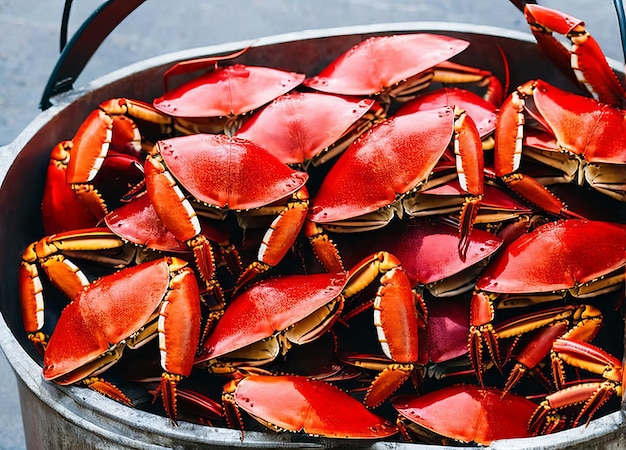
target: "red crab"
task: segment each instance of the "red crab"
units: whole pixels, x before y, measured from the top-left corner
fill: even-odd
[[[465,82],[484,83],[489,85],[489,96],[497,102],[502,90],[499,81],[488,72],[451,63],[448,60],[462,51],[470,44],[466,41],[447,36],[424,33],[372,37],[363,41],[341,55],[316,76],[307,79],[303,84],[319,91],[344,95],[363,96],[376,96],[380,102],[388,107],[392,99],[403,101],[413,98],[433,81],[454,82],[458,81]]]
[[[570,296],[581,298],[591,297],[620,289],[624,281],[624,266],[626,262],[626,226],[621,224],[580,219],[565,219],[554,222],[549,222],[516,239],[494,258],[478,280],[472,300],[469,343],[472,362],[479,377],[482,371],[482,347],[485,342],[495,363],[499,362],[497,339],[498,335],[493,329],[494,309],[517,306],[560,299]],[[603,254],[602,258],[597,259],[596,254]]]
[[[255,110],[293,89],[304,81],[305,75],[272,68],[239,64],[217,67],[217,61],[233,58],[244,52],[239,53],[222,57],[210,57],[180,62],[169,69],[164,75],[165,94],[153,100],[154,107],[163,113],[175,118],[175,127],[186,134],[202,132],[209,132],[234,134],[243,122],[242,116]],[[212,68],[207,72],[168,91],[168,80],[175,75],[186,74],[208,68]]]
[[[400,261],[414,289],[421,291],[428,290],[433,296],[442,297],[454,296],[472,289],[476,278],[500,248],[502,243],[501,239],[488,232],[478,229],[471,234],[465,258],[461,258],[458,252],[459,238],[457,228],[443,221],[429,218],[417,218],[390,224],[386,229],[360,233],[336,233],[331,235],[342,255],[344,262],[350,266],[357,263],[375,249],[383,248],[390,252]]]
[[[230,371],[240,366],[256,366],[270,363],[281,353],[285,353],[294,344],[304,344],[320,337],[334,324],[343,308],[345,299],[353,297],[380,277],[380,283],[374,303],[374,320],[382,349],[388,359],[380,374],[368,391],[366,404],[375,406],[387,398],[411,373],[418,356],[418,329],[419,323],[416,301],[408,279],[399,262],[394,256],[383,251],[366,257],[349,272],[290,275],[272,278],[258,282],[234,297],[202,346],[197,361],[198,366],[208,366],[212,371],[224,369]]]
[[[309,164],[319,165],[339,154],[374,122],[380,113],[374,100],[312,92],[291,92],[280,97],[253,115],[235,135],[249,140],[269,150],[286,164],[302,166],[305,170]]]
[[[600,102],[610,104],[617,107],[623,107],[626,94],[622,85],[615,73],[608,63],[598,43],[585,28],[584,21],[557,10],[534,4],[526,4],[524,8],[525,17],[539,45],[564,73],[576,75],[572,79],[577,81],[585,88]],[[567,37],[571,43],[571,48],[567,48],[552,34],[557,33]]]
[[[241,410],[249,414],[256,420],[274,431],[283,431],[302,432],[315,436],[345,439],[382,439],[396,434],[398,430],[394,424],[368,410],[357,400],[329,383],[300,376],[272,376],[254,375],[233,381],[225,386],[223,398],[225,412],[231,427],[243,428]]]
[[[115,387],[96,377],[120,358],[124,349],[138,347],[158,335],[163,373],[161,380],[161,390],[166,412],[172,421],[176,422],[176,385],[181,378],[190,374],[200,334],[200,309],[199,292],[194,273],[184,261],[174,258],[162,258],[157,260],[137,265],[103,277],[83,289],[64,309],[45,348],[43,367],[44,378],[60,384],[82,383],[102,393],[125,403],[130,403],[129,399]]]
[[[398,425],[404,437],[410,441],[415,440],[413,436],[430,443],[474,443],[487,446],[493,441],[499,439],[521,438],[530,436],[526,427],[536,407],[535,403],[521,396],[511,394],[503,395],[500,390],[493,388],[483,388],[471,385],[455,385],[418,396],[401,396],[393,400],[392,404],[399,414]]]
[[[524,155],[562,171],[562,176],[542,180],[543,184],[570,182],[580,185],[587,185],[617,200],[626,201],[626,179],[624,168],[626,164],[626,130],[624,126],[624,111],[588,98],[562,90],[541,80],[530,81],[519,87],[502,105],[498,119],[495,136],[495,172],[506,184],[525,198],[552,213],[575,215],[558,199],[535,180],[519,170],[523,164],[522,156]],[[526,118],[533,118],[539,125],[534,129],[524,125]]]
[[[454,106],[464,111],[471,117],[474,122],[485,147],[490,148],[493,144],[486,142],[493,133],[495,129],[497,108],[501,103],[495,104],[486,100],[474,92],[456,87],[444,87],[433,91],[422,94],[412,100],[405,103],[396,111],[396,115],[408,114],[419,110],[436,109],[445,106]]]
[[[575,216],[560,199],[556,198],[536,180],[520,171],[523,154],[561,171],[562,175],[541,180],[542,184],[569,182],[589,186],[619,201],[626,201],[626,178],[624,168],[626,163],[624,117],[625,91],[594,39],[585,29],[583,21],[559,11],[528,3],[523,10],[540,47],[567,73],[575,74],[575,78],[594,95],[595,99],[564,91],[542,80],[528,81],[514,91],[502,105],[496,128],[495,165],[496,174],[511,188],[530,201],[553,214]],[[567,49],[552,35],[553,31],[567,36],[573,43],[571,49]]]
[[[364,231],[383,227],[389,223],[395,215],[403,217],[410,208],[411,198],[429,187],[446,181],[457,176],[465,193],[461,208],[459,253],[466,254],[470,235],[483,192],[483,152],[479,134],[473,121],[465,113],[457,116],[451,106],[416,112],[400,116],[391,117],[368,130],[345,151],[330,170],[312,201],[305,232],[310,239],[318,258],[330,272],[341,270],[342,266],[336,250],[324,236],[323,230]],[[437,174],[435,170],[440,161],[446,157],[456,161],[456,169],[451,173]],[[450,142],[454,142],[454,151],[449,150]]]
[[[159,141],[145,162],[146,188],[156,212],[162,223],[180,241],[184,242],[193,249],[200,274],[208,284],[214,277],[214,264],[209,240],[201,234],[201,228],[196,209],[200,209],[214,217],[223,218],[228,211],[234,211],[245,227],[244,212],[250,215],[264,215],[264,207],[269,209],[268,215],[276,217],[270,225],[258,252],[258,261],[251,264],[242,276],[242,285],[258,274],[277,264],[291,247],[301,228],[308,210],[308,195],[305,183],[309,177],[305,173],[293,170],[263,148],[245,139],[211,134],[197,134]]]

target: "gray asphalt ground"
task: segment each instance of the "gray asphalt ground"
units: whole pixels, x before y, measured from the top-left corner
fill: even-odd
[[[302,30],[376,23],[422,21],[447,21],[496,26],[519,31],[527,31],[526,23],[521,14],[506,0],[314,0],[239,0],[221,1],[175,0],[149,0],[127,18],[100,47],[75,85],[83,86],[91,80],[124,66],[161,54],[190,48],[241,40],[252,40],[259,37]],[[0,0],[0,87],[0,147],[11,142],[39,112],[38,105],[42,91],[59,54],[58,40],[63,4],[63,0]],[[623,60],[614,9],[611,0],[540,0],[539,4],[560,9],[586,20],[587,27],[598,40],[608,56],[619,61]],[[0,355],[0,449],[24,449],[24,431],[22,426],[15,377],[5,357]],[[101,2],[94,0],[75,0],[70,23],[71,34]]]

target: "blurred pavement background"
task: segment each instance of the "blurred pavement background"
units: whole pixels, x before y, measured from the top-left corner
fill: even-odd
[[[98,77],[125,66],[160,54],[232,41],[249,40],[270,35],[304,30],[376,23],[422,21],[451,21],[494,26],[526,32],[528,28],[522,14],[506,0],[440,0],[436,1],[420,0],[238,0],[234,1],[148,0],[135,11],[113,32],[96,53],[74,86],[79,87]],[[59,32],[64,0],[0,0],[0,26],[3,35],[0,42],[0,147],[12,141],[39,112],[38,105],[43,89],[59,55]],[[623,61],[615,13],[611,0],[540,0],[539,4],[560,9],[586,21],[587,28],[598,40],[608,57]],[[0,450],[19,450],[25,448],[16,383],[11,367],[0,351]],[[69,31],[70,36],[102,1],[96,0],[74,0]]]

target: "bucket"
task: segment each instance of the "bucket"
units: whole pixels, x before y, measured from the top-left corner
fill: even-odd
[[[73,135],[84,118],[102,101],[116,97],[127,97],[150,101],[161,93],[163,72],[177,62],[196,57],[234,53],[250,43],[236,43],[198,48],[164,55],[137,63],[91,82],[87,87],[59,92],[51,89],[44,97],[54,94],[54,104],[37,116],[15,140],[0,150],[0,174],[2,181],[0,192],[0,271],[4,275],[0,280],[0,345],[16,376],[28,449],[75,449],[98,448],[116,449],[205,448],[316,448],[429,449],[444,447],[394,442],[368,442],[315,438],[297,434],[247,431],[243,440],[240,431],[181,422],[178,427],[172,426],[167,418],[124,406],[87,389],[69,386],[65,387],[44,381],[41,372],[41,359],[24,334],[18,299],[17,272],[22,252],[26,245],[42,236],[40,204],[49,152],[56,143]],[[371,36],[401,33],[423,32],[438,33],[468,40],[471,46],[458,57],[458,62],[484,68],[502,77],[502,61],[498,48],[502,50],[510,62],[511,86],[515,86],[531,78],[541,78],[569,90],[577,90],[543,55],[530,35],[496,28],[452,23],[413,22],[315,30],[261,38],[245,53],[232,62],[267,66],[314,75],[345,50]],[[588,425],[541,437],[492,442],[491,448],[522,449],[576,449],[617,449],[626,447],[626,421],[623,409],[591,421]]]

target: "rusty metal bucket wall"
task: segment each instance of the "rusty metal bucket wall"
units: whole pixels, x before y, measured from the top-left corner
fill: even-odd
[[[72,136],[86,115],[103,100],[114,97],[128,97],[149,100],[161,94],[163,72],[176,61],[200,56],[231,53],[250,44],[246,42],[194,49],[146,60],[96,80],[84,88],[56,96],[53,106],[42,113],[10,144],[0,150],[0,175],[3,181],[0,191],[0,273],[4,274],[0,282],[0,345],[17,377],[27,444],[29,449],[78,448],[133,448],[142,449],[165,448],[326,448],[424,449],[440,447],[392,442],[362,442],[313,438],[295,434],[247,432],[243,441],[239,431],[181,423],[179,428],[171,426],[168,419],[121,405],[87,389],[59,386],[44,381],[41,375],[41,361],[23,332],[18,300],[17,271],[21,254],[26,245],[42,236],[40,204],[47,161],[51,148],[60,141]],[[401,24],[385,24],[294,33],[261,39],[235,62],[270,66],[313,75],[349,47],[372,35],[421,31],[447,34],[469,40],[472,45],[458,58],[459,62],[482,67],[502,76],[503,64],[498,48],[502,50],[510,62],[511,87],[531,78],[542,78],[567,89],[576,90],[542,55],[531,36],[500,29],[445,23],[405,23]],[[624,448],[626,444],[626,421],[623,410],[594,420],[589,425],[543,437],[494,442],[490,448],[599,448]]]

